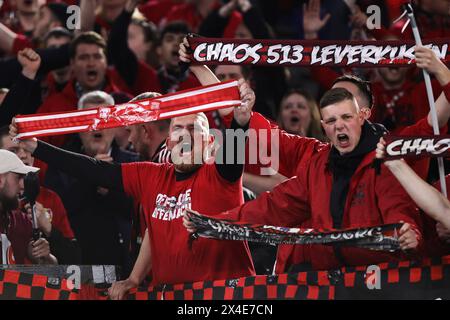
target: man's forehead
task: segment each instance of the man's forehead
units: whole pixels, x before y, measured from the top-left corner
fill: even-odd
[[[340,116],[346,114],[357,114],[358,111],[356,106],[354,102],[350,100],[345,100],[325,107],[320,110],[322,117],[323,118],[327,118],[336,116]]]
[[[97,45],[98,44],[83,43],[79,43],[76,49],[76,53],[78,54],[91,53],[95,53],[99,52],[103,53],[103,48]]]
[[[200,114],[192,114],[190,115],[182,116],[173,118],[171,122],[171,125],[172,127],[176,125],[188,125],[197,123],[204,124],[205,120],[206,122],[208,120],[203,116]]]
[[[168,38],[184,38],[185,34],[184,33],[168,32],[164,34],[163,39],[164,40]]]

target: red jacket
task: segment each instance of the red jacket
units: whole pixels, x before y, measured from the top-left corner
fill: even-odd
[[[223,213],[220,218],[240,221],[250,223],[261,223],[269,225],[294,227],[309,219],[310,226],[314,228],[332,229],[333,223],[329,208],[332,183],[332,174],[326,168],[330,149],[328,146],[312,157],[310,162],[299,171],[298,175],[279,185],[271,192],[266,192],[256,199],[230,211]],[[410,223],[415,228],[421,231],[421,221],[417,208],[395,178],[386,167],[382,166],[381,174],[377,175],[371,167],[374,156],[374,152],[367,154],[353,175],[349,188],[342,224],[342,228],[365,227],[402,221]],[[345,265],[373,264],[386,261],[395,261],[405,259],[405,255],[399,252],[393,253],[371,251],[355,248],[342,248],[342,255],[345,261]],[[299,261],[311,263],[312,267],[317,270],[333,269],[342,266],[336,258],[332,247],[319,245],[302,245],[303,255]],[[288,260],[290,254],[278,257],[277,264],[279,269],[284,269],[287,264],[299,262]]]
[[[286,272],[290,265],[304,262],[305,257],[304,246],[298,245],[295,246],[291,245],[279,245],[277,256],[276,273],[281,273]],[[429,135],[433,134],[433,129],[428,123],[426,117],[412,126],[406,127],[399,134],[406,135]],[[422,179],[426,179],[428,173],[430,158],[422,158],[420,159],[406,159],[408,163],[413,169]],[[429,234],[433,231],[429,221],[423,221],[424,227],[424,240],[428,243]],[[312,228],[311,221],[307,221],[302,223],[301,227],[306,228]],[[300,158],[298,161],[308,161],[312,156]],[[446,133],[447,127],[445,126],[441,129],[441,133]],[[426,245],[425,251],[429,252],[429,245]],[[302,170],[302,166],[299,166],[299,170]],[[296,143],[299,144],[300,140]],[[434,235],[432,235],[433,239]]]
[[[298,167],[308,162],[313,155],[324,148],[328,148],[327,144],[313,138],[308,138],[288,133],[278,127],[278,125],[272,122],[257,112],[252,112],[249,127],[256,135],[256,142],[250,135],[246,148],[245,172],[257,175],[261,175],[261,169],[272,166],[278,173],[287,177],[291,177],[295,175]],[[257,149],[257,159],[252,159],[250,152],[249,143],[253,143]],[[229,128],[234,114],[232,112],[223,119],[226,127]],[[271,157],[279,160],[276,164],[270,161]],[[260,151],[261,147],[267,149]]]

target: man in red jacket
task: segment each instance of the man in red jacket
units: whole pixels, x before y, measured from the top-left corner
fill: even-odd
[[[91,91],[98,90],[104,91],[108,93],[116,91],[120,91],[107,75],[107,61],[105,52],[106,46],[105,40],[98,34],[94,32],[87,32],[81,34],[72,41],[70,49],[70,64],[74,77],[68,83],[62,91],[49,95],[38,109],[38,113],[57,112],[64,111],[77,110],[78,99],[84,94]],[[65,140],[65,136],[57,136],[47,140],[51,143],[61,147]]]
[[[401,249],[417,251],[421,245],[420,218],[416,207],[412,204],[411,200],[392,175],[384,167],[379,176],[371,167],[375,148],[380,136],[364,119],[364,113],[360,111],[356,101],[351,93],[341,88],[335,88],[325,94],[320,103],[323,127],[331,143],[313,155],[310,162],[306,163],[298,175],[274,188],[271,193],[264,193],[257,199],[232,210],[222,213],[219,218],[235,221],[282,226],[296,226],[309,219],[311,228],[333,229],[364,227],[382,224],[404,222],[403,226],[399,232]],[[335,268],[346,265],[372,264],[387,261],[405,259],[405,255],[397,253],[373,252],[356,248],[346,248],[334,246],[308,245],[304,265],[308,268],[318,270]],[[183,222],[190,232],[196,231],[186,214]]]

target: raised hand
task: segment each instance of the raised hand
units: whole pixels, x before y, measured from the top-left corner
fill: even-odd
[[[309,0],[309,2],[303,5],[303,28],[305,36],[305,39],[312,39],[317,38],[317,34],[325,25],[328,21],[331,16],[328,12],[321,20],[320,15],[320,7],[321,3],[320,0]]]
[[[417,67],[424,69],[428,72],[436,76],[441,85],[444,86],[450,81],[450,70],[446,66],[436,55],[433,50],[422,46],[417,46],[415,49],[415,53],[416,63]]]
[[[255,93],[245,81],[245,80],[241,79],[238,81],[240,94],[242,104],[234,109],[234,118],[239,125],[244,127],[250,120],[251,116],[251,112],[255,102]]]
[[[404,223],[402,227],[399,232],[400,237],[399,238],[400,248],[403,250],[413,250],[417,248],[419,243],[419,236],[417,232],[415,231],[409,223]]]
[[[37,147],[37,140],[38,139],[35,138],[31,139],[21,140],[24,144],[25,149],[30,152],[33,153]],[[18,134],[18,130],[17,126],[15,122],[15,118],[13,118],[12,122],[9,127],[9,134],[13,142],[15,139]]]
[[[22,67],[22,74],[26,77],[32,80],[34,80],[41,63],[41,59],[39,55],[33,49],[29,48],[26,48],[18,52],[18,54],[17,58]]]
[[[179,47],[179,57],[181,61],[187,63],[191,63],[191,54],[188,53],[188,48],[190,47],[186,36],[183,40],[180,44]]]

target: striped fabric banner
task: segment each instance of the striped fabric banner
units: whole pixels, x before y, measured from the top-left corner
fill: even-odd
[[[76,111],[17,116],[15,119],[19,132],[16,139],[25,139],[29,138],[106,129],[142,123],[213,110],[230,107],[235,107],[241,104],[237,80],[195,88],[161,96],[112,106]]]

